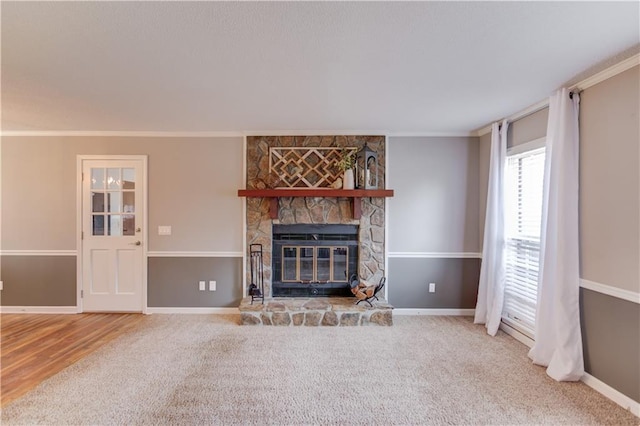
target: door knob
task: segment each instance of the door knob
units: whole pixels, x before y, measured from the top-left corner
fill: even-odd
[[[136,227],[136,232],[141,232],[141,228],[139,226],[137,229]]]
[[[141,241],[137,241],[133,243],[128,244],[130,245],[134,245],[139,246],[141,245]]]

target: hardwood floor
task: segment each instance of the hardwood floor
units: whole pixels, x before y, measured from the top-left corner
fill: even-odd
[[[90,314],[60,315],[26,314],[0,314],[0,344],[1,348],[0,363],[0,407],[22,396],[40,383],[119,336],[131,329],[145,317],[141,314],[111,314],[94,313]]]

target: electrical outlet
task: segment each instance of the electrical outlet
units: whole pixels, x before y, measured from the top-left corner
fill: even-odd
[[[210,281],[209,282],[209,291],[216,291],[216,281],[212,281],[214,280]]]
[[[205,291],[206,289],[206,282],[204,281],[199,281],[199,290],[201,291]]]
[[[0,291],[3,290],[3,281],[0,281]]]
[[[172,231],[171,226],[166,226],[166,225],[164,226],[158,226],[158,235],[162,235],[167,236],[171,235]]]
[[[436,289],[436,284],[434,283],[429,283],[429,292],[431,293],[435,293]]]

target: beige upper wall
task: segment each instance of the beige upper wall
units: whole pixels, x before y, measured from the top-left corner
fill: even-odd
[[[2,137],[2,250],[72,250],[76,248],[76,192],[77,180],[76,161],[77,155],[105,155],[128,154],[148,155],[149,251],[242,251],[242,199],[237,197],[237,189],[242,187],[243,138],[159,138],[119,137]],[[157,236],[158,225],[172,225],[172,236]]]
[[[478,252],[480,246],[478,228],[478,137],[390,137],[387,146],[389,160],[388,179],[388,187],[395,190],[395,196],[389,200],[389,252]]]
[[[548,107],[520,119],[509,124],[508,131],[508,138],[507,147],[510,148],[541,138],[546,136],[548,117]]]
[[[484,228],[486,217],[486,207],[488,187],[489,168],[490,162],[491,140],[491,133],[487,133],[479,138],[479,239],[480,249],[483,250],[484,234]]]
[[[640,148],[640,67],[637,66],[587,89],[581,94],[580,121],[580,202],[581,278],[640,293]]]

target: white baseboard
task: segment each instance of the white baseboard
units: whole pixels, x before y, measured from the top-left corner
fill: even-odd
[[[640,403],[630,398],[598,379],[585,372],[581,380],[581,381],[603,395],[638,417],[640,417]]]
[[[508,335],[512,337],[530,348],[532,348],[534,344],[534,340],[523,334],[517,330],[501,321],[499,328]]]
[[[640,418],[640,403],[630,398],[593,376],[585,372],[581,379],[581,381],[604,396],[616,403],[636,416]],[[533,340],[503,322],[500,325],[500,329],[518,341],[531,348],[535,344]]]
[[[0,306],[0,313],[7,314],[74,314],[78,313],[78,307],[74,306]]]
[[[220,307],[148,307],[146,311],[147,314],[238,314],[239,312],[238,308]]]
[[[475,309],[422,309],[400,308],[393,308],[393,315],[397,315],[401,316],[406,315],[420,315],[443,316],[475,316]]]

